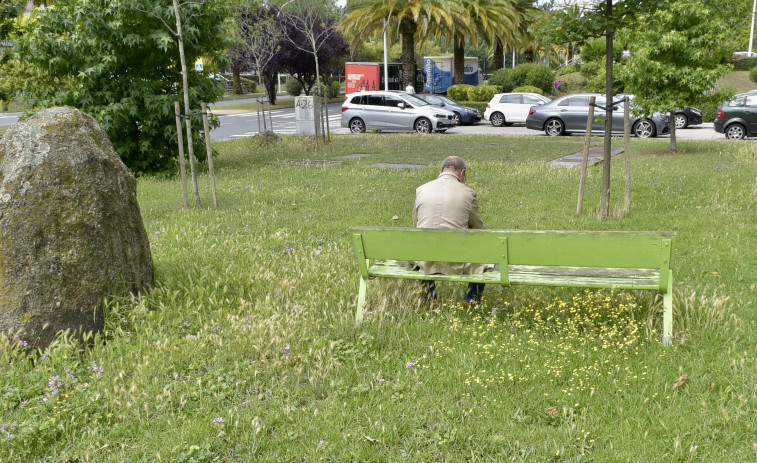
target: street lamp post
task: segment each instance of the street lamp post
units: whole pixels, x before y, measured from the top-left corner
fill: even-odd
[[[754,0],[752,12],[751,30],[750,32],[749,49],[748,47],[749,56],[752,56],[752,48],[754,35],[755,19],[755,14],[757,11],[757,0]]]

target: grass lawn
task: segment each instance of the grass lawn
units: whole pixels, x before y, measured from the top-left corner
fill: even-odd
[[[14,462],[46,461],[153,462],[409,461],[632,462],[704,461],[753,462],[757,456],[757,264],[757,150],[752,142],[679,140],[680,153],[670,155],[668,140],[633,140],[632,214],[622,218],[623,175],[621,155],[614,158],[612,173],[613,216],[606,223],[596,220],[602,167],[590,168],[583,217],[574,218],[579,171],[549,167],[547,161],[581,150],[582,137],[557,138],[397,134],[367,134],[336,137],[327,147],[293,136],[273,145],[260,145],[250,138],[215,144],[219,208],[211,209],[208,176],[198,179],[204,208],[182,209],[180,180],[139,179],[139,201],[155,264],[156,285],[148,296],[108,300],[106,329],[85,352],[66,339],[42,354],[0,341],[0,460]],[[359,327],[353,323],[359,275],[347,231],[353,225],[410,226],[415,187],[436,177],[444,154],[461,154],[469,163],[468,184],[476,189],[488,228],[599,230],[668,230],[678,232],[675,247],[675,339],[671,348],[660,345],[660,304],[648,293],[486,286],[484,307],[461,307],[462,285],[439,284],[441,300],[433,305],[420,300],[414,282],[370,282],[368,319]],[[378,163],[414,164],[418,169],[381,168]],[[350,153],[371,155],[352,159],[339,158]]]
[[[723,88],[735,88],[737,93],[752,90],[757,88],[757,84],[749,79],[749,71],[731,71],[718,80],[718,85]]]

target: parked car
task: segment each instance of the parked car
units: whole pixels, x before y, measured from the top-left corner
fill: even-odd
[[[694,107],[684,106],[683,109],[675,109],[675,123],[676,129],[684,129],[691,125],[698,125],[702,124],[702,114],[700,110]],[[627,95],[631,100],[635,96],[631,94],[620,94],[616,95],[616,99]]]
[[[698,109],[693,107],[685,106],[684,105],[683,109],[677,109],[675,112],[675,125],[676,129],[683,129],[693,125],[698,125],[702,124],[702,112]]]
[[[531,93],[496,93],[487,105],[484,115],[485,119],[490,121],[493,126],[500,127],[507,125],[511,125],[516,122],[521,123],[525,122],[531,107],[541,105],[550,101],[549,98],[539,94]]]
[[[588,115],[590,97],[594,96],[596,100],[595,104],[599,106],[605,106],[605,97],[600,94],[570,94],[556,99],[542,105],[532,107],[526,120],[526,128],[536,130],[543,130],[549,136],[567,135],[573,133],[585,133]],[[631,116],[631,133],[640,138],[646,138],[669,133],[668,117],[663,114],[656,113],[650,116]],[[613,110],[613,134],[623,134],[623,103],[618,103],[617,110]],[[592,133],[603,134],[605,110],[595,107],[594,112],[595,116],[592,128]]]
[[[752,57],[757,57],[757,52],[741,51],[737,51],[733,53],[733,58]]]
[[[413,95],[404,92],[384,91],[364,91],[348,95],[342,106],[341,121],[341,127],[348,128],[354,133],[364,132],[368,130],[407,131],[415,131],[419,133],[443,132],[455,126],[454,113],[443,108],[431,105]]]
[[[478,109],[462,105],[453,99],[442,95],[426,94],[416,94],[415,96],[423,100],[432,105],[444,108],[454,113],[456,125],[468,125],[480,122],[482,118],[480,111]]]
[[[714,128],[716,132],[724,134],[728,139],[742,139],[746,137],[750,137],[757,136],[757,92],[753,91],[737,95],[731,100],[722,102],[717,111],[714,123]]]

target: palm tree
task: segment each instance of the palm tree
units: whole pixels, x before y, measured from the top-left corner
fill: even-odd
[[[523,11],[517,9],[518,4],[513,0],[463,0],[463,6],[469,19],[469,27],[454,32],[454,60],[456,83],[464,83],[464,56],[465,40],[470,37],[476,46],[479,37],[481,37],[489,44],[495,44],[514,30],[520,24],[523,17]],[[470,32],[466,35],[466,30]]]
[[[532,0],[513,0],[513,6],[517,14],[517,22],[513,27],[507,30],[503,29],[496,30],[496,33],[489,35],[488,44],[489,42],[493,55],[493,69],[500,69],[504,67],[504,47],[513,48],[515,44],[517,35],[521,29],[528,26],[525,20],[528,11],[533,8]]]
[[[378,36],[387,28],[387,33],[394,32],[400,34],[402,45],[402,60],[403,72],[402,77],[405,84],[415,83],[415,40],[418,35],[425,36],[428,32],[430,26],[440,25],[451,30],[455,18],[463,14],[459,0],[348,0],[346,8],[347,15],[341,24],[340,29],[353,43],[365,40],[367,36]]]

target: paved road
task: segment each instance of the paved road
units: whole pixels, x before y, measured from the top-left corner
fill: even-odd
[[[218,102],[211,107],[211,111],[220,116],[221,126],[213,131],[211,135],[213,140],[223,140],[255,136],[258,132],[258,112],[231,110],[224,110],[223,105],[244,102],[245,100],[230,101]],[[543,132],[527,129],[522,125],[516,125],[508,127],[494,127],[486,120],[478,124],[470,126],[460,126],[449,130],[447,134],[485,134],[547,136]],[[296,134],[294,108],[272,110],[271,115],[274,132],[281,134]],[[677,131],[677,138],[682,139],[706,139],[725,140],[724,136],[715,132],[711,122]],[[341,101],[329,104],[329,125],[333,134],[350,134],[349,130],[340,126],[341,108]],[[0,126],[7,126],[17,122],[20,113],[5,113],[0,115]]]
[[[1,114],[0,115],[0,126],[8,126],[13,124],[18,121],[18,119],[20,115],[20,113],[3,113]]]
[[[258,131],[258,112],[225,110],[221,107],[217,106],[211,110],[218,115],[221,123],[220,127],[212,132],[212,139],[217,140],[222,140],[254,136]],[[543,131],[527,130],[524,125],[516,125],[508,127],[494,127],[487,121],[483,121],[478,124],[467,126],[459,126],[447,131],[448,134],[484,134],[517,135],[546,136]],[[294,108],[273,110],[271,116],[274,132],[282,134],[296,134]],[[677,139],[714,139],[725,140],[724,136],[715,132],[712,123],[706,123],[699,126],[694,126],[677,131]],[[329,104],[329,124],[333,134],[350,134],[349,130],[340,126],[341,108],[341,102]],[[667,134],[662,138],[668,138]]]

